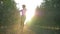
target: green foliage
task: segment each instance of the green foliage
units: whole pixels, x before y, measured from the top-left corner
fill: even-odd
[[[60,17],[59,19],[60,15],[60,1],[59,3],[60,0],[44,0],[44,1],[39,8],[41,13],[42,12],[43,12],[43,16],[39,16],[35,17],[37,18],[36,21],[34,21],[35,26],[37,24],[47,26],[59,26],[60,22]],[[42,17],[42,18],[41,19],[41,17]],[[35,24],[35,22],[36,22],[36,23]]]
[[[7,30],[11,30],[11,31],[8,32],[12,32],[12,29],[15,29],[13,27],[15,24],[21,23],[19,21],[20,20],[20,16],[18,10],[16,9],[16,3],[13,0],[0,0],[0,34],[6,34],[6,33],[9,34],[7,31]],[[14,31],[13,32],[14,32]]]
[[[45,14],[46,16],[45,17],[46,17],[46,19],[47,19],[48,23],[50,22],[50,24],[52,24],[52,27],[53,25],[56,26],[60,24],[60,21],[59,20],[60,20],[59,16],[60,17],[59,15],[60,15],[60,2],[59,2],[60,0],[45,0],[45,5],[44,6],[46,10],[45,10]],[[55,25],[54,25],[55,24]]]
[[[48,27],[60,27],[60,2],[59,2],[60,0],[44,0],[43,3],[40,5],[39,9],[40,9],[40,12],[43,12],[43,16],[37,16],[35,15],[34,18],[33,18],[32,23],[31,23],[32,25],[31,25],[31,29],[35,31],[39,34],[40,33],[40,34],[60,34],[57,32],[55,33],[55,30],[48,30],[48,28],[46,29],[45,28],[41,28],[43,26],[45,27],[45,26],[48,26]],[[49,31],[49,33],[48,32],[46,33],[46,31]],[[47,30],[45,31],[45,30]],[[52,32],[53,31],[53,32]],[[45,32],[45,33],[44,33]]]

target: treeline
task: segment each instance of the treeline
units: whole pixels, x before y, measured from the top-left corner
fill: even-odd
[[[20,20],[20,14],[17,8],[16,7],[16,2],[15,4],[14,0],[0,0],[0,34],[19,34],[16,32],[19,32],[18,27],[21,27],[19,26]]]
[[[30,25],[32,30],[36,32],[38,34],[59,34],[60,26],[60,1],[59,3],[60,0],[43,0],[43,3],[39,6],[36,8],[36,13],[34,13],[38,15],[36,15],[34,16]],[[54,29],[57,28],[57,30]],[[37,14],[37,13],[38,13],[39,14]],[[49,28],[50,28],[50,29],[49,30]]]
[[[35,15],[35,17],[33,17],[33,21],[32,22],[33,22],[33,24],[36,24],[36,25],[43,25],[43,26],[56,26],[56,27],[60,27],[59,25],[60,25],[60,2],[59,2],[60,0],[44,0],[43,3],[40,6],[37,6],[35,14],[37,14],[37,15]],[[38,13],[38,14],[37,13]]]

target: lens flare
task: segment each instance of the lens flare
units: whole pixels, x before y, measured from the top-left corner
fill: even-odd
[[[28,10],[26,13],[26,19],[24,24],[26,24],[26,22],[31,20],[35,13],[35,11]]]
[[[26,23],[26,22],[31,20],[31,19],[34,15],[35,11],[33,10],[38,6],[40,6],[43,1],[44,0],[16,0],[14,1],[18,4],[16,5],[18,9],[19,7],[19,10],[23,8],[21,7],[24,3],[25,4],[27,9],[26,16],[25,25]]]

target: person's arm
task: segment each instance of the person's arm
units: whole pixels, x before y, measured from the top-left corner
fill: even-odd
[[[23,12],[23,10],[18,11],[21,12]]]
[[[21,12],[22,12],[22,10],[18,11]]]

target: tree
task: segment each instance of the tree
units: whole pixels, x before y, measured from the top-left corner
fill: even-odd
[[[60,0],[44,0],[44,2],[41,4],[41,6],[39,7],[41,12],[42,11],[43,12],[43,15],[42,18],[40,16],[36,17],[36,15],[34,16],[34,18],[33,18],[34,20],[32,21],[33,24],[31,25],[31,29],[39,34],[40,33],[40,34],[59,34],[59,27],[60,27],[60,18],[59,17],[60,17],[60,2],[59,2]],[[48,29],[49,27],[52,27],[53,29]],[[57,27],[57,30],[55,30],[55,27]],[[47,26],[45,27],[45,26]],[[45,28],[47,28],[45,29]],[[36,17],[36,18],[35,17]],[[48,32],[47,31],[48,31]],[[46,33],[47,32],[47,33]]]
[[[59,11],[60,7],[60,1],[59,3],[60,0],[44,0],[45,2],[44,6],[45,8],[45,15],[47,16],[45,16],[48,21],[49,25],[50,24],[53,24],[49,26],[59,26],[60,23],[59,19],[60,20],[59,16],[60,18],[59,14],[60,16],[60,9]],[[51,23],[49,23],[49,22],[50,22]]]
[[[14,2],[14,0],[0,0],[0,34],[18,34],[16,32],[18,29],[15,29],[18,28],[17,24],[20,23],[20,15],[17,8],[16,8],[16,3]],[[16,26],[15,25],[16,25]],[[17,26],[17,27],[16,26]]]

